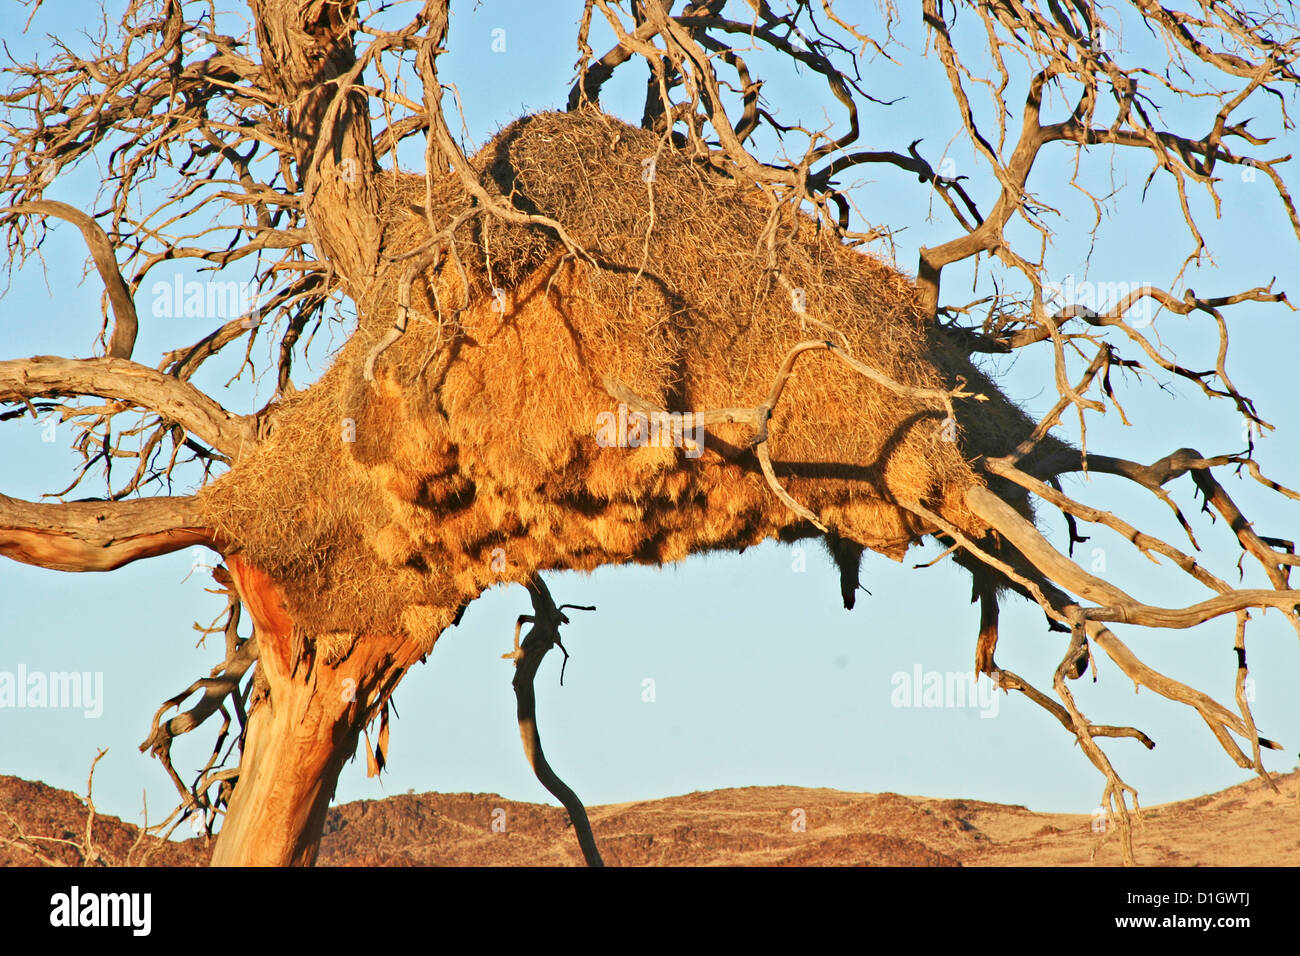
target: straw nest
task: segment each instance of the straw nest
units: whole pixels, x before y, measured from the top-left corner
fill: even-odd
[[[759,471],[748,425],[712,425],[702,454],[662,435],[658,445],[608,442],[619,404],[604,384],[613,379],[660,408],[678,411],[758,406],[792,344],[828,336],[813,318],[843,332],[855,357],[905,385],[951,389],[961,377],[988,402],[957,402],[957,442],[941,406],[900,398],[821,351],[802,356],[769,425],[771,455],[783,485],[841,536],[896,559],[931,529],[896,502],[917,500],[978,539],[988,531],[962,504],[977,456],[1006,453],[1032,425],[952,343],[921,321],[912,281],[875,257],[845,247],[805,216],[787,213],[774,235],[780,267],[807,303],[802,313],[767,271],[770,205],[759,191],[696,164],[652,134],[592,111],[530,115],[502,130],[472,161],[484,184],[519,209],[557,219],[598,265],[570,256],[552,231],[480,215],[463,222],[437,262],[427,261],[429,239],[472,205],[454,174],[425,176],[382,174],[385,266],[359,307],[359,325],[319,383],[282,401],[265,444],[200,493],[208,521],[281,585],[299,629],[329,657],[344,653],[357,634],[403,634],[430,642],[483,589],[548,569],[593,569],[606,563],[670,563],[705,549],[740,549],[772,537],[790,540],[818,533],[777,499]],[[373,385],[362,376],[365,356],[392,325],[406,274],[411,274],[409,329],[378,361]]]

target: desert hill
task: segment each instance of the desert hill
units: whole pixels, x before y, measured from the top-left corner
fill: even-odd
[[[1097,831],[1089,815],[1037,813],[1023,807],[974,801],[790,787],[749,787],[589,808],[593,828],[608,865],[913,866],[1111,866],[1121,862],[1117,840]],[[424,793],[353,802],[330,809],[319,859],[322,866],[525,865],[579,865],[582,859],[562,808],[507,800],[496,795]],[[1300,866],[1300,771],[1276,777],[1280,795],[1255,779],[1206,796],[1146,808],[1134,843],[1139,864],[1158,866]],[[0,775],[0,865],[42,865],[28,847],[35,846],[48,860],[80,865],[88,812],[79,796],[38,783]],[[92,832],[100,863],[138,862],[149,850],[148,866],[205,865],[210,851],[202,839],[136,845],[137,827],[113,817],[96,816]]]

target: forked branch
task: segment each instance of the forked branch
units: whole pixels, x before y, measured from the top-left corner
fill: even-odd
[[[516,669],[512,682],[517,700],[517,715],[524,752],[541,784],[563,804],[573,825],[587,866],[600,867],[604,864],[597,848],[585,808],[575,793],[551,768],[543,752],[536,716],[535,677],[543,659],[553,646],[562,647],[558,627],[570,621],[563,611],[567,608],[592,611],[596,608],[573,605],[556,606],[546,586],[539,576],[533,575],[527,586],[534,609],[533,615],[521,615],[517,621],[514,638],[514,650],[501,656],[514,661]],[[524,622],[532,625],[521,642],[519,635]]]

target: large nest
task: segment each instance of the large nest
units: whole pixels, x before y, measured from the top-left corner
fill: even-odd
[[[677,411],[757,406],[763,401],[788,349],[803,340],[844,336],[852,355],[905,386],[982,392],[987,402],[956,401],[957,430],[936,403],[902,398],[821,351],[803,356],[770,422],[770,448],[780,482],[841,537],[897,559],[930,528],[898,502],[919,502],[976,539],[988,530],[962,503],[977,456],[1005,454],[1029,433],[1032,424],[939,332],[922,321],[912,281],[873,256],[846,247],[807,216],[787,210],[774,223],[769,198],[752,186],[692,161],[651,133],[591,111],[527,116],[501,131],[472,161],[489,192],[561,223],[595,263],[569,254],[551,229],[468,216],[435,262],[429,240],[472,206],[456,175],[382,175],[385,267],[360,306],[360,325],[319,384],[283,400],[268,441],[200,494],[209,522],[282,586],[300,629],[335,654],[357,633],[405,633],[432,641],[463,605],[496,582],[525,580],[535,571],[628,562],[664,564],[705,549],[741,549],[773,536],[788,540],[819,533],[778,499],[761,474],[745,424],[711,426],[702,455],[686,441],[610,447],[608,426],[620,411],[608,385],[617,382],[656,407]],[[412,276],[409,331],[379,357],[374,384],[363,378],[364,359],[393,323],[405,278]],[[780,270],[802,298],[803,312],[769,269],[772,244]]]

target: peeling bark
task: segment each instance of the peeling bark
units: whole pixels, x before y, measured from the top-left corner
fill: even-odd
[[[64,571],[111,571],[139,559],[170,553],[189,546],[210,544],[210,532],[202,526],[192,498],[155,498],[136,501],[71,502],[56,504],[42,504],[27,502],[0,494],[0,555],[31,565]]]
[[[260,570],[231,555],[226,562],[244,606],[252,618],[259,648],[258,668],[265,689],[254,694],[237,784],[212,856],[213,866],[270,866],[311,865],[315,862],[327,810],[344,763],[355,754],[360,732],[374,718],[405,672],[430,649],[411,640],[372,635],[361,636],[343,661],[323,661],[308,649],[295,658],[294,623],[274,582]]]

